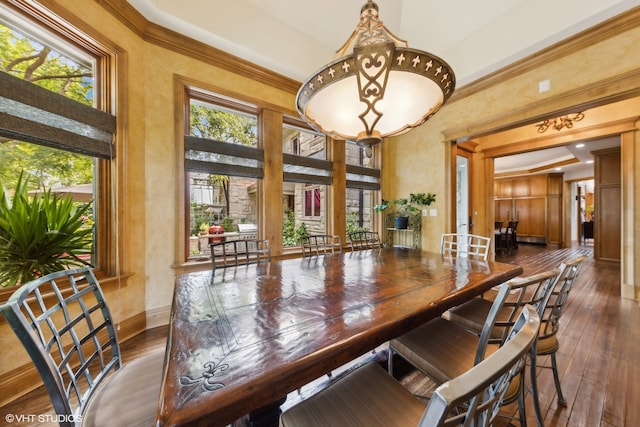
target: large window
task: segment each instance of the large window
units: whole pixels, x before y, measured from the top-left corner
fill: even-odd
[[[85,226],[93,229],[83,259],[108,274],[115,274],[116,261],[109,256],[114,250],[108,245],[111,240],[96,231],[112,229],[108,224],[111,210],[110,197],[103,197],[98,190],[98,177],[102,174],[104,181],[109,174],[107,160],[114,157],[113,136],[115,129],[115,118],[99,110],[108,108],[98,94],[107,92],[99,88],[96,70],[100,61],[108,56],[102,49],[70,28],[66,28],[53,17],[46,23],[57,27],[44,26],[34,17],[25,15],[0,4],[0,116],[0,181],[9,192],[16,187],[19,177],[28,178],[29,196],[38,196],[48,189],[53,194],[69,195],[77,204],[91,203],[84,220]],[[65,36],[74,34],[74,42]],[[82,48],[75,42],[83,39]],[[102,203],[102,209],[97,209],[98,203]]]
[[[285,223],[283,229],[283,238],[284,246],[296,246],[300,244],[300,239],[306,235],[327,233],[327,187],[331,182],[331,162],[326,159],[326,136],[304,127],[302,123],[290,118],[286,118],[283,126],[284,194],[284,213]]]
[[[263,177],[262,162],[263,156],[258,144],[257,108],[202,91],[191,89],[189,93],[189,125],[188,134],[185,138],[185,168],[189,190],[189,212],[188,221],[189,251],[188,258],[208,257],[210,253],[209,244],[220,239],[214,235],[221,232],[230,233],[238,233],[237,237],[242,237],[241,230],[247,228],[252,230],[258,227],[258,180]]]
[[[347,179],[346,198],[346,227],[347,233],[362,230],[372,230],[373,226],[374,212],[373,208],[377,199],[379,188],[379,170],[375,168],[374,159],[371,154],[368,156],[365,149],[351,141],[347,141],[346,146]]]

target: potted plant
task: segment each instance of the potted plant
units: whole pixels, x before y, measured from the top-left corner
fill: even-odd
[[[91,203],[77,204],[70,195],[54,195],[49,188],[43,194],[30,197],[27,190],[28,179],[24,179],[21,173],[16,186],[12,201],[0,182],[0,287],[9,287],[23,284],[38,277],[67,268],[91,265],[85,258],[91,255],[93,229],[89,221]]]
[[[428,206],[436,200],[436,195],[431,193],[410,193],[409,198],[401,198],[388,201],[382,200],[381,204],[375,206],[374,210],[378,212],[382,212],[389,208],[394,208],[393,212],[395,216],[395,229],[406,229],[408,225],[409,217],[420,213],[423,206]]]

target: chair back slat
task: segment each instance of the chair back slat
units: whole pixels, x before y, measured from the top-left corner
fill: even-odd
[[[545,307],[544,313],[541,313],[541,328],[540,337],[543,338],[556,334],[558,330],[560,318],[566,306],[570,292],[572,288],[584,262],[588,258],[585,256],[581,256],[562,263],[559,268],[560,272],[557,282],[550,295],[549,300]]]
[[[73,420],[75,416],[81,415],[88,400],[104,378],[121,367],[121,356],[116,332],[101,289],[92,270],[87,268],[59,271],[29,282],[18,288],[0,310],[33,361],[51,398],[56,414],[63,415],[63,420]],[[59,287],[58,282],[70,285],[68,289]],[[71,425],[62,421],[60,425]]]
[[[338,235],[311,235],[303,238],[301,244],[303,252],[303,257],[309,257],[315,255],[341,253],[342,251],[342,238]]]
[[[538,312],[539,317],[542,317],[553,290],[557,282],[560,273],[560,269],[552,269],[547,271],[522,278],[516,278],[509,281],[511,290],[501,309],[489,338],[487,342],[501,345],[505,342],[510,331],[513,327],[518,317],[524,306],[528,304],[536,308]]]
[[[447,233],[441,235],[440,253],[446,256],[465,257],[487,261],[491,239],[487,237],[471,234]]]
[[[516,322],[505,344],[490,356],[463,374],[439,386],[433,393],[420,423],[420,427],[449,426],[491,426],[498,415],[505,396],[513,379],[522,372],[527,354],[531,349],[540,328],[540,319],[534,306],[526,305]]]
[[[210,246],[211,251],[212,267],[214,271],[217,268],[224,268],[234,266],[244,265],[253,263],[268,262],[271,260],[270,246],[268,240],[260,239],[243,239],[224,242],[212,243]]]
[[[373,249],[377,249],[382,248],[382,243],[379,236],[378,232],[372,231],[359,231],[355,232],[349,233],[349,239],[352,251],[359,250]]]

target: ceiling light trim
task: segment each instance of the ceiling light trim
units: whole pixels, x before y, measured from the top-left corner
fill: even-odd
[[[377,5],[370,0],[362,7],[361,20],[349,39],[336,54],[339,58],[331,62],[309,77],[301,86],[296,99],[296,107],[302,118],[316,129],[335,138],[354,140],[360,145],[370,147],[380,142],[386,137],[403,134],[427,121],[452,95],[455,88],[455,74],[449,65],[439,57],[420,50],[408,48],[406,41],[397,38],[378,20]],[[353,54],[348,52],[353,45]]]

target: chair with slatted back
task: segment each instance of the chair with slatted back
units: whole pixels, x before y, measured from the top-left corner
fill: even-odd
[[[311,236],[304,237],[301,244],[303,252],[303,257],[309,257],[315,255],[341,253],[342,251],[342,238],[338,235],[309,235]]]
[[[482,362],[436,388],[427,406],[417,399],[395,379],[374,363],[368,363],[349,373],[315,395],[299,403],[283,413],[280,419],[280,427],[319,427],[334,426],[403,427],[410,426],[433,427],[455,425],[465,425],[488,426],[493,424],[504,397],[508,392],[514,378],[518,377],[523,370],[526,354],[530,351],[540,326],[539,318],[533,306],[525,306],[505,344]]]
[[[473,259],[487,260],[491,239],[487,237],[471,234],[446,233],[441,236],[440,253],[446,256],[467,257]]]
[[[526,304],[536,307],[540,314],[546,305],[559,273],[558,268],[541,273],[522,278],[513,279],[501,286],[492,301],[481,298],[475,298],[451,310],[441,317],[433,320],[391,341],[389,345],[390,351],[390,368],[392,370],[393,354],[399,355],[421,371],[435,382],[441,384],[467,370],[503,344],[519,313]],[[476,317],[480,325],[480,332],[475,329],[471,330],[467,325],[451,321],[451,312],[462,306],[472,307],[481,304],[483,309]],[[522,426],[526,417],[524,410],[524,381],[518,381],[518,388],[505,397],[506,404],[518,400],[520,421]],[[532,383],[534,406],[538,420],[542,420],[537,399],[537,385],[534,377],[529,381]],[[532,353],[532,361],[536,355]]]
[[[536,345],[537,351],[536,356],[550,355],[552,363],[551,367],[541,364],[536,366],[552,369],[557,393],[557,400],[560,405],[566,405],[561,389],[555,354],[560,346],[557,335],[559,327],[559,322],[570,292],[583,263],[587,256],[580,256],[560,264],[558,277],[551,292],[548,302],[544,306],[543,311],[540,311],[541,323],[540,335]],[[492,305],[489,300],[477,298],[452,309],[446,313],[446,317],[453,322],[463,326],[469,330],[479,334],[482,329],[482,320]]]
[[[234,266],[246,265],[251,263],[270,262],[271,256],[269,241],[264,239],[254,239],[248,238],[237,240],[214,243],[210,245],[212,264],[213,271],[219,267],[224,268]]]
[[[161,349],[126,364],[122,364],[118,340],[111,316],[98,281],[90,268],[56,272],[24,284],[1,306],[0,310],[30,356],[44,383],[61,426],[87,425],[94,426],[154,425],[158,406],[165,351]]]
[[[382,248],[382,243],[378,233],[374,231],[358,231],[356,232],[349,233],[349,239],[352,251],[358,250],[369,249],[377,249]]]
[[[556,353],[559,348],[559,341],[557,335],[561,316],[564,311],[571,290],[587,256],[580,256],[564,263],[560,267],[562,273],[541,318],[541,327],[537,343],[537,356],[550,356],[551,360],[551,366],[539,363],[536,365],[539,367],[552,369],[557,395],[558,405],[567,406],[561,388],[557,363],[556,358]]]

